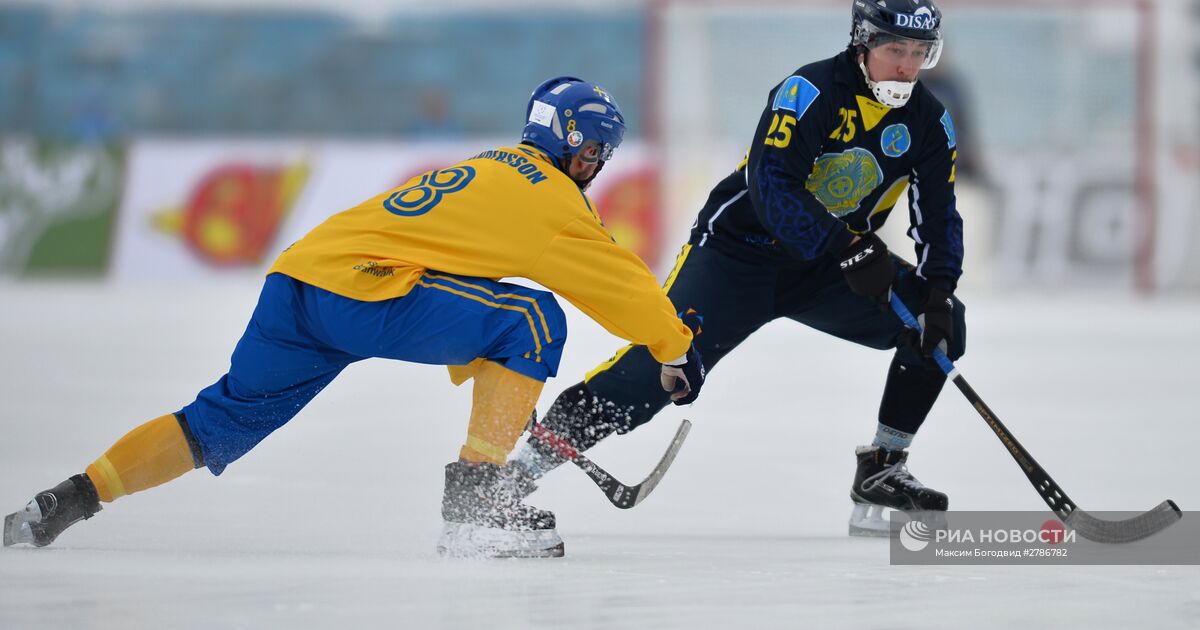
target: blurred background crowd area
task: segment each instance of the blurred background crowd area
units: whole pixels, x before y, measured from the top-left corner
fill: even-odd
[[[738,163],[769,90],[796,67],[838,53],[849,39],[849,0],[671,0],[474,2],[217,0],[52,0],[45,2],[0,2],[0,277],[90,276],[122,281],[226,278],[259,274],[278,251],[330,213],[493,145],[516,142],[529,89],[550,75],[571,74],[600,83],[616,96],[629,122],[628,141],[591,192],[614,235],[662,272],[712,185]],[[945,51],[938,68],[921,76],[954,117],[959,143],[959,207],[967,226],[967,284],[982,287],[1074,285],[1147,291],[1200,288],[1200,212],[1200,124],[1200,2],[1193,0],[943,0]],[[888,243],[903,253],[906,208],[898,207],[889,222]]]
[[[636,8],[585,12],[565,10],[540,11],[538,16],[512,11],[398,12],[367,23],[338,12],[334,3],[326,9],[284,9],[250,2],[245,8],[213,7],[197,2],[172,8],[133,5],[117,11],[97,5],[0,4],[0,125],[5,133],[32,133],[43,138],[68,141],[120,139],[144,134],[305,135],[370,138],[512,134],[530,89],[550,74],[570,70],[628,97],[622,105],[634,128],[639,127],[644,17]]]

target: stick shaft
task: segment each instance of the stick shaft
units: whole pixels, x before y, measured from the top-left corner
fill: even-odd
[[[935,362],[955,384],[992,430],[1021,468],[1035,489],[1050,508],[1064,523],[1089,540],[1110,544],[1121,544],[1143,539],[1174,524],[1182,517],[1182,512],[1173,501],[1167,500],[1149,511],[1128,519],[1116,521],[1097,518],[1078,507],[1012,434],[961,375],[944,352],[935,347],[933,354]],[[920,323],[893,292],[891,299],[892,308],[908,328],[921,331]]]
[[[1008,429],[969,384],[941,349],[935,348],[932,357],[939,367],[953,382],[992,430],[1022,470],[1042,498],[1054,513],[1064,520],[1076,509],[1076,505]],[[921,327],[918,321],[894,292],[891,297],[891,305],[894,311],[909,328],[920,331]]]

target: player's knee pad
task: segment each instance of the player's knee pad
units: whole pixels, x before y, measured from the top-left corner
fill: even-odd
[[[915,433],[923,423],[940,393],[947,379],[944,373],[925,364],[919,365],[909,365],[901,362],[898,355],[890,366],[880,407],[879,421],[888,426],[907,433]]]

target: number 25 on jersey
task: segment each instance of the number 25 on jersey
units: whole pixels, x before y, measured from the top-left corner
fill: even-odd
[[[828,138],[837,140],[840,136],[841,141],[848,143],[854,138],[856,131],[855,118],[859,115],[857,111],[848,110],[845,108],[839,108],[837,116],[842,121],[837,128],[835,128]]]
[[[794,116],[787,114],[781,115],[777,112],[773,117],[770,127],[765,139],[765,144],[769,146],[773,146],[777,148],[785,148],[789,145],[792,138],[792,129],[797,120]]]

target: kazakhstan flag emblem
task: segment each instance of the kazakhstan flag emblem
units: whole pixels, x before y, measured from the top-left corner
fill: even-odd
[[[868,150],[861,148],[853,148],[841,153],[824,154],[817,159],[805,187],[833,215],[839,218],[857,210],[862,200],[880,184],[883,174],[873,154]]]
[[[787,110],[793,112],[799,120],[820,94],[820,90],[802,76],[790,76],[778,89],[772,105],[772,110]]]

